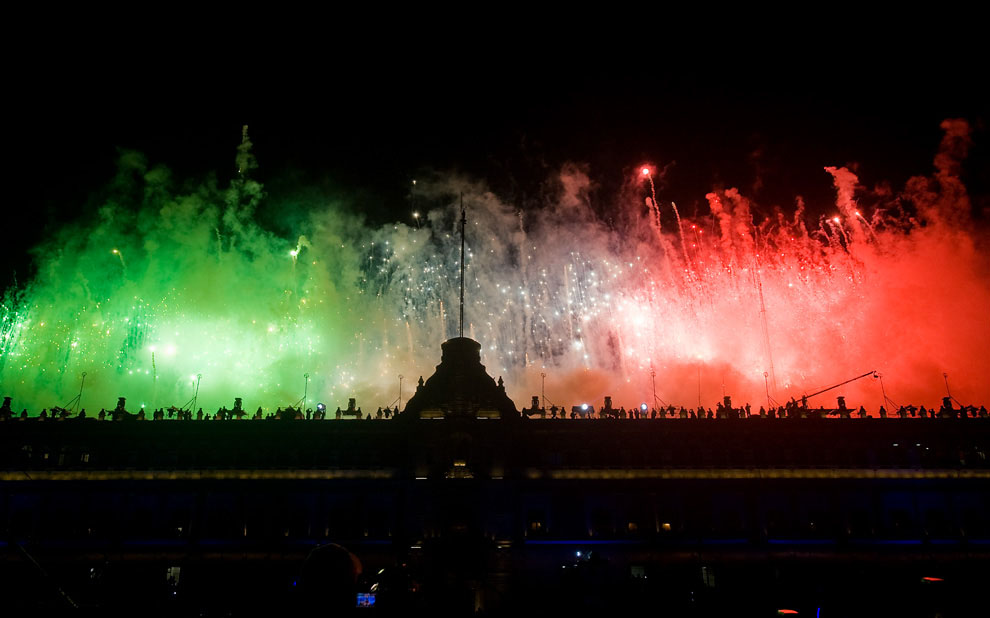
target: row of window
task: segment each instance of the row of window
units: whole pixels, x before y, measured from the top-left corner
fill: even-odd
[[[990,506],[980,491],[951,495],[934,492],[791,494],[774,492],[752,495],[731,492],[708,499],[685,493],[665,496],[548,494],[496,495],[467,504],[453,495],[400,495],[366,491],[352,494],[191,493],[187,494],[102,493],[10,493],[2,503],[2,519],[14,534],[42,538],[226,538],[230,539],[319,538],[357,539],[421,538],[468,532],[499,538],[676,538],[741,537],[755,539],[774,537],[844,538],[889,536],[986,537],[990,532]]]
[[[983,449],[976,447],[963,448],[931,447],[919,444],[897,445],[862,450],[847,448],[758,450],[750,449],[718,449],[707,447],[691,447],[656,449],[617,448],[604,450],[576,447],[561,449],[551,445],[538,453],[522,454],[517,461],[519,466],[664,468],[685,467],[740,467],[744,468],[807,467],[988,468],[990,463]],[[75,447],[50,448],[44,445],[25,444],[13,452],[8,452],[0,463],[4,468],[128,468],[191,469],[199,467],[212,468],[317,468],[401,466],[408,463],[385,449],[346,449],[315,448],[243,449],[203,446],[179,451],[173,448],[144,448],[140,449]],[[483,471],[491,468],[494,458],[473,454],[465,458],[469,468]],[[429,466],[440,463],[441,457],[429,450],[410,455],[413,462]]]

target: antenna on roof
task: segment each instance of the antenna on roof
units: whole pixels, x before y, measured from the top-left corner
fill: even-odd
[[[459,329],[459,337],[463,337],[464,315],[464,281],[465,265],[464,261],[465,245],[465,237],[466,215],[463,203],[463,193],[460,194],[461,210],[461,240],[460,263],[460,306]]]

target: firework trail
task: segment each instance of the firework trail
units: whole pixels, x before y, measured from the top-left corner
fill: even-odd
[[[884,370],[885,387],[900,400],[932,405],[942,395],[942,372],[952,375],[954,394],[966,403],[990,401],[990,326],[985,316],[990,302],[990,263],[969,217],[970,203],[957,174],[970,140],[963,121],[947,121],[933,176],[912,178],[898,195],[872,194],[848,168],[827,167],[836,189],[835,213],[809,227],[799,198],[793,216],[778,209],[766,220],[754,220],[752,199],[732,187],[705,195],[710,213],[684,219],[671,201],[677,237],[665,229],[649,165],[635,175],[649,181],[649,195],[611,205],[627,214],[620,229],[601,220],[589,200],[591,181],[577,166],[560,171],[562,194],[540,210],[524,211],[503,202],[481,185],[450,177],[416,184],[417,202],[442,204],[418,216],[414,225],[369,226],[353,211],[334,204],[310,205],[289,239],[260,226],[254,213],[273,200],[250,175],[256,166],[246,131],[237,152],[237,175],[227,188],[211,183],[180,191],[168,171],[129,153],[96,222],[71,224],[38,250],[38,276],[5,297],[0,324],[0,388],[30,409],[60,405],[77,393],[81,372],[87,372],[85,407],[110,407],[119,395],[136,406],[180,404],[188,399],[189,376],[203,374],[199,400],[206,409],[243,397],[246,405],[272,408],[299,400],[308,372],[310,398],[335,406],[355,396],[368,407],[393,402],[399,376],[431,375],[442,341],[456,334],[456,317],[445,311],[458,296],[457,194],[463,192],[468,211],[465,327],[483,345],[483,361],[492,375],[502,375],[517,404],[537,392],[545,372],[548,397],[560,404],[599,403],[606,394],[625,406],[651,401],[654,376],[659,397],[676,405],[715,404],[724,389],[737,402],[765,402],[764,372],[773,374],[778,398],[797,396],[873,369]],[[880,405],[879,387],[867,379],[842,389],[851,404]],[[704,234],[711,220],[717,233]]]

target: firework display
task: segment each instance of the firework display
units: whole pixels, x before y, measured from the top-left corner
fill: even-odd
[[[634,406],[657,399],[677,405],[709,405],[729,394],[737,402],[786,401],[875,369],[883,378],[887,396],[895,402],[935,404],[952,381],[953,395],[965,405],[990,400],[990,257],[980,248],[986,234],[974,228],[959,168],[970,139],[964,121],[946,121],[932,176],[912,178],[900,191],[869,190],[845,167],[825,167],[837,193],[827,216],[811,217],[799,197],[794,208],[757,208],[748,196],[731,187],[705,195],[706,208],[687,215],[655,185],[653,165],[632,167],[625,192],[609,204],[591,204],[592,181],[579,165],[560,170],[557,198],[540,209],[518,209],[477,184],[456,177],[417,182],[414,194],[424,203],[438,204],[406,224],[368,225],[354,208],[331,203],[294,212],[291,238],[268,229],[255,214],[268,197],[251,173],[255,164],[246,134],[237,157],[238,175],[226,186],[213,180],[190,186],[134,154],[124,155],[96,218],[67,225],[36,250],[37,276],[4,298],[0,328],[0,385],[16,404],[33,410],[63,404],[77,395],[86,373],[80,406],[96,410],[126,396],[131,408],[182,405],[195,397],[207,409],[241,396],[249,409],[293,404],[303,396],[335,407],[353,396],[370,408],[409,399],[414,377],[432,374],[443,341],[457,334],[459,193],[468,209],[465,335],[482,343],[482,361],[493,376],[503,376],[510,396],[518,402],[543,389],[556,404],[600,403],[604,395]],[[853,381],[839,392],[856,405],[885,403],[876,379]],[[405,396],[399,393],[399,374],[406,376]]]

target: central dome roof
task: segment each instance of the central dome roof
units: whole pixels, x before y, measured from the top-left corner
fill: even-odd
[[[429,418],[518,418],[519,414],[513,402],[507,395],[501,379],[497,382],[487,374],[485,366],[481,364],[481,344],[473,339],[462,337],[456,337],[443,342],[441,361],[433,375],[424,382],[421,376],[415,395],[407,402],[401,416],[408,419]]]

